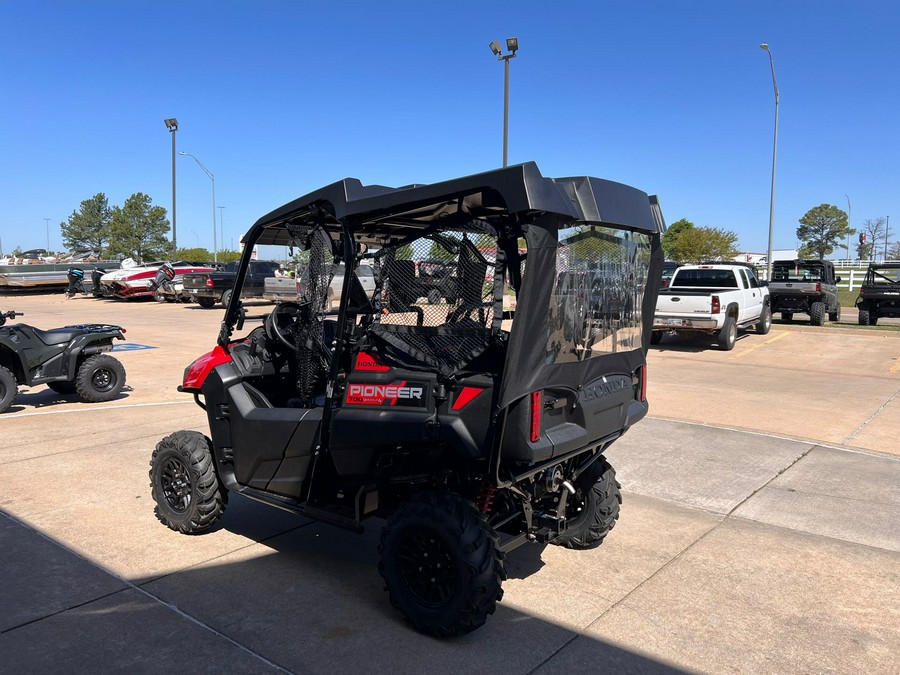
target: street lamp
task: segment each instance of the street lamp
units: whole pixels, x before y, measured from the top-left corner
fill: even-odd
[[[498,60],[504,62],[504,106],[503,129],[503,167],[507,167],[508,147],[508,121],[509,99],[509,60],[516,57],[516,53],[518,49],[518,41],[516,37],[511,37],[506,39],[506,44],[509,54],[503,55],[500,43],[496,40],[491,42],[489,46],[493,53],[497,56]]]
[[[219,210],[219,219],[220,237],[223,243],[222,244],[224,250],[225,244],[224,232],[223,225],[223,211],[226,207],[221,205],[217,207]]]
[[[767,280],[771,280],[772,276],[772,250],[774,206],[777,148],[779,92],[775,75],[774,62],[772,54],[767,43],[760,43],[760,48],[766,51],[769,57],[770,62],[775,98],[775,115],[774,132],[770,206],[767,257]]]
[[[50,218],[44,218],[46,224],[47,246],[47,253],[49,256],[50,250],[50,243],[49,226]]]
[[[845,195],[848,205],[848,222],[847,249],[847,260],[849,266],[850,258],[850,249],[851,243],[850,235],[852,215],[852,210],[849,196],[846,193]]]
[[[182,151],[179,154],[192,157],[195,161],[211,180],[212,184],[213,224],[214,262],[217,262],[217,250],[216,227],[216,213],[215,190],[215,175],[207,169],[194,155]]]
[[[172,143],[172,223],[173,245],[173,254],[172,258],[173,262],[177,259],[177,245],[176,222],[176,133],[178,129],[178,123],[176,118],[169,118],[164,120],[166,126],[171,133]]]

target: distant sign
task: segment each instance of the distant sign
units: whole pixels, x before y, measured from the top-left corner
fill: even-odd
[[[113,351],[133,351],[155,349],[155,346],[139,344],[135,343],[126,343],[124,344],[118,344],[114,345]]]

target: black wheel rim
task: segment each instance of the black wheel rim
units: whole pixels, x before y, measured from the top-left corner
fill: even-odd
[[[408,589],[421,604],[430,607],[440,607],[450,601],[455,594],[457,575],[457,568],[450,549],[438,534],[428,527],[409,527],[404,533],[397,550],[401,576]]]
[[[170,457],[162,467],[161,476],[161,486],[166,502],[171,509],[178,513],[185,513],[190,506],[192,497],[190,474],[185,464],[178,457]]]
[[[91,377],[91,382],[94,389],[100,392],[106,392],[112,390],[116,383],[117,378],[115,372],[106,367],[95,370]]]

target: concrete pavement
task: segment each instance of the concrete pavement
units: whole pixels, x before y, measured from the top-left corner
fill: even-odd
[[[204,413],[174,389],[187,362],[211,346],[221,313],[188,307],[29,298],[31,323],[46,328],[76,321],[118,320],[129,329],[128,339],[158,348],[121,353],[132,389],[120,401],[93,407],[43,389],[23,390],[13,411],[1,417],[0,456],[0,653],[3,672],[284,672],[455,672],[550,673],[605,669],[621,672],[899,672],[900,662],[900,461],[889,455],[897,382],[892,360],[900,355],[900,340],[876,336],[847,342],[846,359],[814,357],[835,350],[825,334],[746,336],[731,353],[664,344],[650,355],[652,418],[640,423],[608,451],[626,495],[620,521],[602,547],[582,552],[530,545],[510,553],[504,599],[485,627],[459,640],[439,641],[417,634],[391,609],[376,569],[379,522],[371,522],[361,537],[234,497],[220,525],[207,535],[188,537],[163,528],[154,518],[147,477],[150,450],[160,437],[178,428],[204,428]],[[783,427],[798,405],[812,407],[811,418]],[[865,442],[882,455],[858,452]]]

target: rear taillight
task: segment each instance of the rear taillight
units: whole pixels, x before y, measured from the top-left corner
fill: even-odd
[[[817,293],[821,292],[821,283],[816,283],[816,291]]]
[[[206,277],[205,284],[205,286],[209,288],[213,288],[214,286],[214,282],[212,278],[210,277]]]
[[[647,372],[647,364],[643,364],[640,369],[639,373],[640,379],[640,402],[646,402]]]
[[[713,295],[711,299],[712,304],[711,313],[714,314],[720,314],[720,301],[718,295]]]
[[[541,391],[531,392],[530,431],[530,441],[535,442],[539,440],[541,433],[542,399]]]

